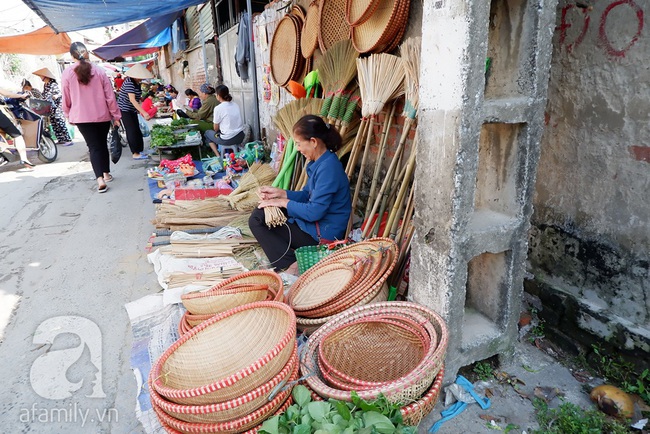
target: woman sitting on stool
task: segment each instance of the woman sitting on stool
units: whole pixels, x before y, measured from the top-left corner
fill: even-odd
[[[223,85],[219,85],[216,89],[216,97],[220,104],[214,108],[213,122],[214,130],[209,130],[205,132],[204,136],[215,155],[221,155],[221,151],[229,147],[241,145],[245,137],[244,128],[239,108],[236,103],[232,102],[232,97],[227,86]]]

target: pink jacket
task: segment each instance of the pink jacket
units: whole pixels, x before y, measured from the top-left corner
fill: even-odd
[[[118,107],[111,82],[103,70],[92,64],[91,81],[86,85],[80,84],[74,71],[78,64],[69,67],[63,72],[61,81],[63,94],[62,105],[66,117],[71,124],[83,123],[102,122],[121,119],[121,114]]]

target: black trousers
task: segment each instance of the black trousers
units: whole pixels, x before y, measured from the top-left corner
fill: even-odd
[[[144,148],[144,143],[142,133],[140,129],[137,112],[131,112],[121,111],[122,118],[122,122],[124,126],[130,150],[134,154],[142,152]]]
[[[89,149],[91,164],[96,178],[103,177],[103,173],[110,173],[110,158],[108,148],[107,138],[111,123],[109,120],[105,122],[87,123],[78,123],[76,125],[83,137]]]
[[[312,245],[317,245],[318,241],[314,239],[311,235],[301,230],[297,224],[293,223],[288,223],[282,226],[269,228],[265,223],[264,210],[256,208],[252,213],[249,219],[249,227],[271,263],[277,269],[282,270],[287,268],[296,261],[294,250],[300,247]]]

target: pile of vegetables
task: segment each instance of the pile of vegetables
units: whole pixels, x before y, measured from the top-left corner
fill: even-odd
[[[190,122],[190,120],[186,118],[179,118],[171,121],[171,124],[170,124],[173,129],[177,128],[181,128],[188,125]]]
[[[346,402],[334,400],[324,401],[313,401],[309,390],[304,385],[296,385],[292,392],[294,403],[282,414],[271,418],[263,423],[259,432],[261,434],[390,434],[417,434],[417,427],[403,425],[399,404],[391,404],[382,396],[376,400],[368,402],[360,398],[356,393],[352,391],[352,402]]]
[[[157,124],[152,127],[151,132],[151,148],[164,147],[171,146],[176,142],[176,138],[173,130],[171,126]]]

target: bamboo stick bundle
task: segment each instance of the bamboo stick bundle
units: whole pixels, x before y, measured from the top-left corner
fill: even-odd
[[[218,269],[208,270],[198,273],[190,273],[176,272],[170,273],[165,280],[169,288],[176,288],[186,286],[191,284],[196,285],[206,286],[210,287],[222,281],[246,271],[241,265],[234,267],[221,267]]]
[[[197,229],[213,229],[216,227],[204,225],[171,225],[169,226],[164,226],[161,228],[168,229],[174,231],[196,230]]]
[[[265,216],[265,221],[266,225],[270,228],[284,225],[286,223],[287,219],[283,212],[281,211],[279,207],[271,206],[264,208]]]
[[[326,122],[333,124],[336,122],[340,109],[342,96],[347,86],[353,79],[357,73],[357,67],[355,61],[360,55],[354,48],[351,40],[347,39],[334,43],[321,58],[316,66],[319,74],[319,79],[326,94],[329,101],[325,102],[320,113]]]
[[[376,117],[383,109],[386,103],[402,94],[403,90],[403,83],[405,75],[402,58],[388,54],[382,53],[372,55],[364,59],[357,59],[357,66],[362,105],[362,125],[367,118],[366,137],[362,159],[352,202],[352,210],[348,224],[347,233],[351,230],[353,218],[363,179],[369,149],[371,145]],[[349,160],[350,174],[355,166],[359,151]],[[362,142],[358,141],[352,148]]]
[[[224,226],[235,217],[242,215],[241,211],[233,210],[221,215],[210,218],[175,217],[156,218],[152,221],[156,228],[163,229],[163,228],[170,229],[172,226],[176,228],[180,227],[191,228],[207,228]]]
[[[194,240],[172,241],[170,245],[171,249],[171,254],[177,257],[205,258],[210,257],[233,256],[235,248],[244,247],[249,244],[253,244],[258,243],[254,240],[228,239],[222,240],[202,240],[198,241]]]
[[[404,117],[404,124],[400,138],[395,152],[395,156],[386,174],[385,179],[389,180],[393,179],[397,164],[396,159],[402,153],[411,128],[415,123],[419,101],[419,84],[420,64],[421,38],[407,38],[400,47],[400,53],[402,57],[405,71],[405,83],[404,87],[406,99],[405,106],[402,116]],[[386,201],[385,195],[390,192],[388,190],[389,183],[384,182],[377,197],[375,199],[369,215],[366,215],[366,220],[371,221],[374,215]],[[367,224],[362,236],[364,239],[370,232],[370,225]],[[379,216],[382,216],[383,210],[380,210]]]

